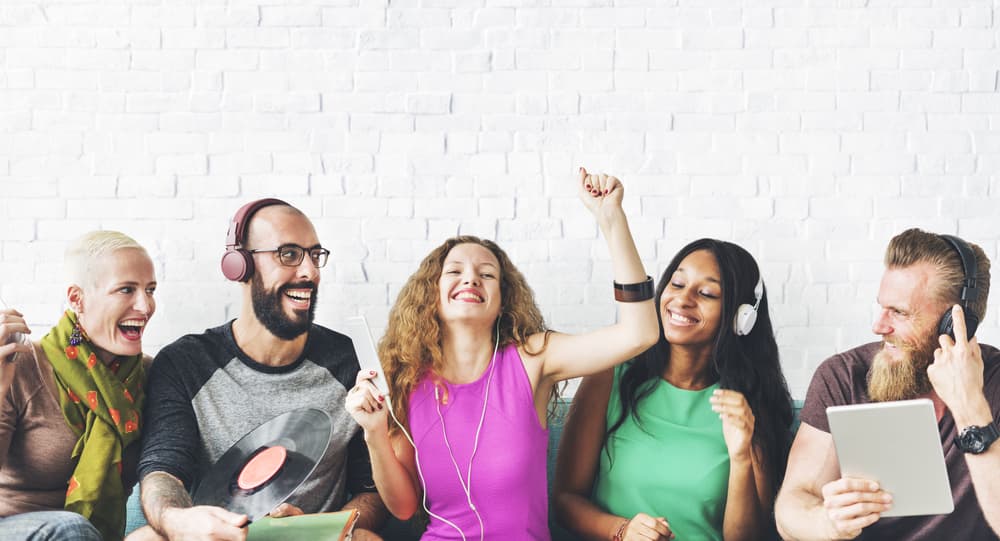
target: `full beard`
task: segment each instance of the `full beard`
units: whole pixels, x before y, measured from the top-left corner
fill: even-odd
[[[927,343],[917,344],[893,342],[902,354],[902,358],[894,361],[883,348],[875,357],[868,375],[868,395],[873,402],[881,402],[913,399],[927,394],[933,389],[926,371],[932,361],[935,344],[928,339]]]
[[[315,284],[308,282],[283,285],[274,290],[269,290],[265,288],[258,274],[254,274],[251,285],[252,304],[255,315],[265,328],[277,337],[284,340],[293,340],[308,331],[314,319],[318,296]],[[294,316],[288,316],[283,307],[282,300],[287,289],[304,289],[311,288],[312,294],[308,310],[296,310]]]

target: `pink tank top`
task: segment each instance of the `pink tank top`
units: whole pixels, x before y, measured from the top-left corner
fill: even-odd
[[[469,505],[445,441],[441,421],[443,417],[450,450],[464,480],[467,476],[477,427],[483,410],[483,402],[490,371],[494,369],[485,416],[471,470],[471,499],[482,519],[484,540],[549,540],[546,471],[548,431],[540,426],[534,406],[530,383],[515,344],[498,351],[494,367],[488,367],[477,381],[465,384],[452,384],[442,380],[438,382],[441,399],[447,394],[446,404],[435,398],[433,377],[429,375],[420,382],[410,396],[409,421],[426,485],[427,505],[431,511],[460,527],[468,541],[480,539],[479,521]],[[459,531],[432,516],[422,540],[462,540]]]

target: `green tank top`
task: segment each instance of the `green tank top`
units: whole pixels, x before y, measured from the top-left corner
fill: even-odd
[[[696,391],[680,389],[660,378],[645,385],[655,385],[654,391],[639,403],[640,425],[630,415],[610,437],[606,448],[601,449],[599,471],[595,480],[592,498],[596,504],[611,513],[628,518],[640,512],[666,518],[678,540],[722,540],[722,529],[727,493],[730,464],[719,415],[712,411],[709,399],[718,384]],[[621,408],[618,385],[627,363],[616,368],[607,413],[608,427],[617,419]]]

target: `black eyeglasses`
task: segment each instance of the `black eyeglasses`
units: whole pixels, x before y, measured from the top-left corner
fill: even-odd
[[[289,266],[299,266],[307,253],[315,267],[320,268],[326,264],[330,251],[321,247],[316,247],[308,249],[296,244],[284,244],[275,249],[261,249],[247,250],[251,253],[277,253],[277,256],[282,265]]]

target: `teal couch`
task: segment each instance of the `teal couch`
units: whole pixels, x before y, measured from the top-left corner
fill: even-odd
[[[564,423],[568,412],[570,403],[570,399],[561,399],[557,404],[552,418],[549,424],[549,441],[547,461],[548,483],[550,490],[555,470],[557,456]],[[419,539],[420,532],[409,521],[403,522],[391,518],[382,534],[387,540],[396,541],[406,541]],[[139,502],[138,495],[139,491],[137,487],[127,502],[127,522],[126,533],[146,524]],[[553,541],[571,541],[575,538],[556,524],[554,520],[550,520],[550,524]],[[796,431],[799,424],[799,414],[803,402],[797,399],[794,404],[794,417],[792,431]]]

